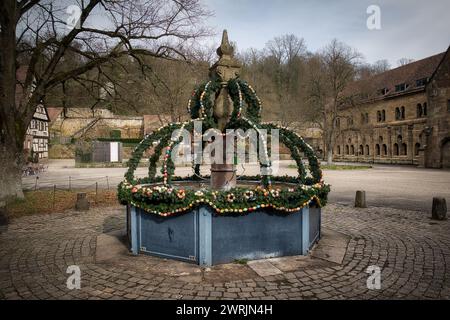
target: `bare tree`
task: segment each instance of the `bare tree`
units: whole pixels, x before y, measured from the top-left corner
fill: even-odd
[[[338,111],[343,104],[348,103],[348,98],[343,94],[349,83],[355,79],[356,71],[361,55],[350,47],[334,39],[317,55],[311,59],[309,69],[308,93],[310,106],[309,116],[311,120],[316,122],[321,127],[323,134],[324,145],[328,163],[331,164],[339,115]]]
[[[142,57],[150,57],[166,59],[185,59],[184,49],[193,41],[209,32],[201,23],[209,14],[199,0],[174,0],[170,1],[148,0],[127,1],[123,0],[86,0],[57,2],[48,0],[1,0],[0,5],[0,159],[2,163],[0,170],[0,198],[15,196],[23,197],[21,181],[21,171],[24,160],[22,149],[27,128],[37,106],[46,96],[49,91],[70,81],[76,82],[85,89],[85,94],[94,94],[91,89],[98,90],[115,82],[104,69],[113,66],[127,72],[127,64],[122,60],[125,56],[139,63],[143,70],[148,70]],[[25,70],[23,79],[18,79],[16,75],[18,70]],[[70,54],[78,58],[69,63],[65,60]],[[76,6],[69,8],[69,3]]]
[[[397,65],[398,67],[406,65],[411,63],[415,61],[413,60],[415,59],[405,58],[406,57],[402,58],[397,61]]]

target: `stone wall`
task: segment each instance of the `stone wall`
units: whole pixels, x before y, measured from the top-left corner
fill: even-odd
[[[438,68],[435,74],[427,88],[427,94],[431,111],[427,120],[427,124],[426,139],[427,143],[425,151],[424,160],[427,167],[439,168],[441,167],[450,168],[450,62],[449,51],[441,64]]]
[[[429,110],[426,93],[421,91],[387,100],[381,100],[344,110],[340,114],[340,124],[335,144],[334,157],[335,161],[352,161],[378,163],[407,164],[419,164],[420,152],[424,145],[423,134],[427,119],[423,116],[417,116],[417,104],[427,105],[427,114]],[[404,107],[404,118],[396,119],[396,109]],[[378,122],[378,112],[384,112],[384,120]],[[368,114],[367,123],[362,115]]]

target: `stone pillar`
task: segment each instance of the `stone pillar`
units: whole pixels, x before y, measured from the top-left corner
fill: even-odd
[[[387,129],[388,135],[388,141],[386,142],[387,148],[387,152],[386,157],[388,157],[390,161],[391,164],[392,162],[392,129],[389,125]],[[381,146],[381,155],[383,151],[382,145]]]
[[[413,125],[408,125],[408,146],[407,155],[409,152],[409,156],[408,158],[411,162],[412,165],[414,162],[414,151],[413,134]]]
[[[85,193],[77,193],[77,200],[75,205],[75,209],[78,211],[85,211],[89,210],[90,205],[88,200],[87,199],[87,194]]]
[[[233,162],[229,163],[228,160],[233,161],[234,157],[234,148],[230,150],[227,150],[227,145],[225,137],[223,140],[223,163],[219,164],[211,164],[211,187],[216,190],[228,190],[236,186],[236,167]]]
[[[213,113],[218,123],[218,128],[222,133],[233,111],[233,103],[228,95],[228,91],[225,85],[230,79],[236,78],[239,74],[241,66],[239,62],[234,57],[234,48],[229,44],[227,32],[228,31],[224,30],[220,47],[216,50],[220,58],[210,69],[210,77],[213,78],[219,77],[223,82],[224,86],[220,91],[214,103],[214,109]],[[232,163],[227,163],[227,156],[227,152],[233,152],[233,155],[229,156],[232,161],[234,158],[234,150],[227,150],[226,143],[226,139],[224,139],[224,160],[222,164],[211,164],[211,188],[213,189],[226,190],[236,186],[236,166]]]
[[[447,217],[447,212],[446,199],[444,198],[435,197],[433,198],[432,209],[432,219],[437,220],[445,220]]]
[[[366,202],[366,196],[365,191],[356,191],[355,202],[355,207],[360,208],[365,208],[367,207]]]

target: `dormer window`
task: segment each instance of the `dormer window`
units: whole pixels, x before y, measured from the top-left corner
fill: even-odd
[[[395,86],[395,92],[399,92],[404,91],[408,88],[408,85],[406,83],[402,83]]]
[[[427,84],[428,80],[428,78],[423,78],[416,80],[416,85],[417,87],[424,86]]]
[[[383,89],[379,89],[378,92],[379,95],[386,95],[389,91],[389,89],[385,88],[381,88]]]

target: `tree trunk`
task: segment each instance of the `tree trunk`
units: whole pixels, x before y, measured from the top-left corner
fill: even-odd
[[[23,198],[21,175],[23,160],[23,146],[26,130],[30,119],[25,112],[21,112],[17,104],[20,99],[16,99],[16,36],[17,2],[13,0],[2,0],[0,3],[0,13],[2,17],[0,20],[0,81],[0,200],[18,197]],[[26,94],[26,89],[24,91],[19,94]]]
[[[7,145],[1,144],[0,147],[1,152],[0,153],[0,200],[3,200],[13,198],[22,198],[24,197],[22,189],[22,168],[24,163],[23,160],[23,150],[14,144],[12,145]]]
[[[333,163],[333,155],[332,150],[333,149],[329,148],[327,150],[327,164],[330,165]]]

